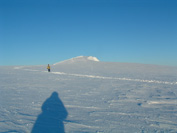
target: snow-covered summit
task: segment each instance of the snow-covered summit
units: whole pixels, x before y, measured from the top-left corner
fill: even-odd
[[[92,61],[99,62],[99,61],[96,57],[90,56],[78,56],[67,60],[65,60],[61,62],[56,63],[53,65],[57,65],[61,63],[70,63],[83,62]]]

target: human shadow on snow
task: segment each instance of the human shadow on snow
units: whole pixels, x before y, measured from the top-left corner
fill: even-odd
[[[63,121],[67,118],[68,113],[62,102],[58,96],[58,94],[57,92],[53,92],[51,96],[43,103],[42,108],[42,113],[40,114],[39,115],[35,123],[31,132],[32,133],[64,133],[64,125]]]

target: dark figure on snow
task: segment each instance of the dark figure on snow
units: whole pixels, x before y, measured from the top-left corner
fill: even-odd
[[[47,67],[48,71],[49,73],[50,71],[50,67],[49,63]]]
[[[42,111],[39,115],[35,123],[31,132],[32,133],[65,133],[64,125],[63,120],[64,122],[68,115],[68,113],[63,103],[59,97],[57,92],[53,92],[51,96],[44,102],[41,109],[42,109]]]

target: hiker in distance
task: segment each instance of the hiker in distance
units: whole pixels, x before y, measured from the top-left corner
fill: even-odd
[[[49,63],[47,67],[48,71],[49,73],[50,71],[50,67]]]

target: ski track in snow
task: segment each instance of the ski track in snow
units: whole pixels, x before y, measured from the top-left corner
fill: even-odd
[[[173,85],[177,85],[177,82],[160,81],[156,80],[146,80],[138,79],[124,78],[109,77],[100,76],[92,75],[73,74],[72,74],[61,72],[49,72],[53,74],[64,75],[70,76],[83,77],[88,78],[103,79],[107,79],[116,80],[131,81],[138,82],[151,83],[162,84]],[[24,69],[22,70],[33,71],[40,71],[38,70]],[[41,72],[45,72],[47,71],[43,71]],[[16,67],[15,69],[17,69]]]

